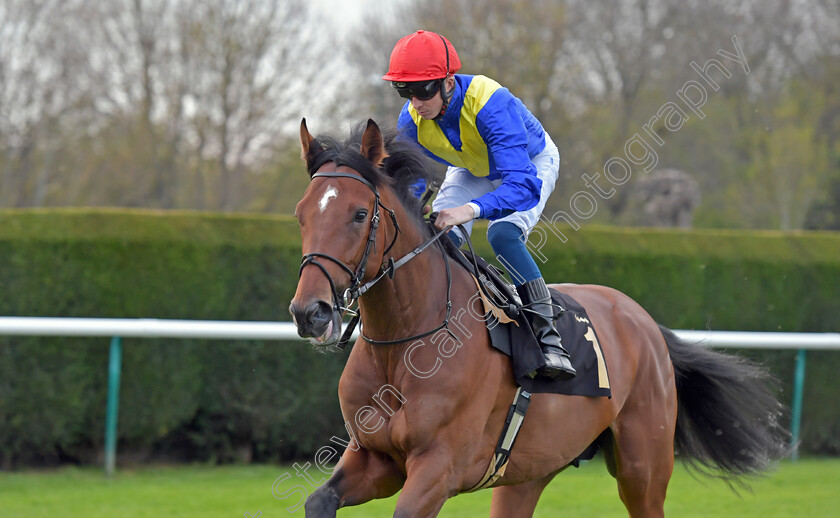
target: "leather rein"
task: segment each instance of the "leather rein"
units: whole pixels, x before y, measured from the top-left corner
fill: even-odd
[[[393,247],[401,231],[394,211],[382,204],[379,193],[375,185],[362,177],[354,174],[337,172],[319,172],[312,175],[310,179],[321,178],[348,178],[361,182],[373,192],[375,200],[365,247],[361,260],[355,270],[340,260],[328,254],[315,252],[303,255],[299,272],[299,278],[306,266],[313,265],[319,268],[330,284],[333,297],[333,310],[343,314],[350,314],[352,317],[336,347],[344,350],[360,318],[360,313],[351,309],[354,303],[365,293],[386,276],[391,279],[399,268],[434,244],[440,248],[443,254],[446,268],[447,286],[446,316],[441,324],[433,329],[413,336],[391,340],[374,340],[360,333],[362,338],[373,345],[391,345],[425,337],[444,328],[452,336],[448,326],[452,311],[451,292],[452,278],[448,255],[439,240],[450,228],[436,232],[431,238],[396,261],[392,258],[382,265],[378,274],[370,281],[363,283],[369,256],[376,246],[376,235],[380,221],[380,207],[389,213],[395,229],[394,237],[383,253],[383,259]],[[348,274],[352,284],[340,295],[334,280],[319,259],[324,259],[337,265]]]

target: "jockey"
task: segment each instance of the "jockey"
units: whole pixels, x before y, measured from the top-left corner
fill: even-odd
[[[554,324],[550,295],[540,271],[525,244],[529,230],[536,224],[554,187],[559,171],[559,151],[540,123],[519,99],[495,81],[485,76],[456,74],[462,65],[451,42],[439,34],[420,30],[399,40],[392,51],[388,73],[383,77],[407,101],[399,116],[398,127],[401,135],[417,141],[430,157],[449,167],[432,208],[439,213],[435,222],[437,228],[461,224],[471,233],[473,219],[490,219],[487,235],[494,252],[507,268],[525,307],[530,308],[526,315],[545,355],[546,364],[537,374],[551,378],[575,376],[575,371]],[[458,247],[464,242],[460,232],[456,229],[448,233]]]

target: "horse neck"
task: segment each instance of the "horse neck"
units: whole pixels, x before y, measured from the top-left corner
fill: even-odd
[[[443,255],[437,245],[433,245],[400,267],[391,279],[385,277],[359,299],[364,335],[375,340],[393,340],[410,337],[430,330],[441,324],[445,314],[448,285]],[[399,206],[395,211],[400,230],[394,245],[388,256],[398,260],[426,241],[425,235],[395,199],[390,206]],[[381,227],[389,229],[376,239],[385,246],[392,241],[394,230],[389,218],[384,218],[390,223]],[[397,345],[406,346],[409,341]]]

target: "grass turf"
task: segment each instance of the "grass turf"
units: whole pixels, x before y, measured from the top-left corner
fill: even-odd
[[[0,473],[0,517],[94,518],[99,517],[142,518],[149,517],[287,517],[303,492],[291,490],[296,485],[311,491],[312,487],[289,466],[214,466],[121,468],[113,479],[105,479],[100,469],[90,468],[64,468],[59,470]],[[693,477],[678,464],[669,487],[666,509],[667,516],[688,517],[728,516],[739,517],[840,517],[840,459],[804,459],[797,463],[783,462],[774,473],[751,481],[752,490],[736,495],[722,481]],[[618,496],[615,483],[597,458],[578,469],[571,468],[557,477],[545,491],[535,513],[536,517],[623,517],[628,516]],[[459,496],[447,502],[439,516],[465,518],[489,516],[491,491]],[[338,511],[339,518],[392,516],[396,497]],[[316,481],[322,477],[314,467],[307,472]],[[272,494],[281,495],[287,492],[288,499],[280,500]],[[302,517],[304,510],[300,509],[290,515]],[[284,479],[275,487],[277,478]]]

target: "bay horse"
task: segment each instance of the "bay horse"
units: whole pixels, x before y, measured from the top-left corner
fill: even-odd
[[[289,309],[301,336],[308,337],[318,350],[335,349],[341,336],[342,315],[357,299],[362,328],[340,377],[338,397],[350,440],[328,481],[310,495],[305,504],[306,517],[335,517],[337,509],[400,493],[393,517],[436,517],[447,499],[475,487],[485,475],[517,388],[509,358],[490,347],[486,323],[464,312],[478,288],[466,269],[450,262],[421,215],[422,203],[411,191],[412,182],[428,175],[425,156],[416,148],[384,134],[372,120],[344,143],[327,136],[312,137],[304,119],[301,124],[302,152],[311,180],[295,211],[301,229],[303,258],[299,282]],[[550,286],[573,297],[585,308],[599,339],[610,380],[612,398],[534,394],[504,475],[492,482],[491,518],[531,517],[544,487],[592,443],[600,446],[610,474],[617,480],[618,492],[631,517],[661,517],[676,450],[680,456],[706,474],[738,482],[742,475],[758,474],[787,453],[787,435],[779,423],[782,409],[763,369],[746,360],[683,343],[628,296],[606,286],[563,284]]]

